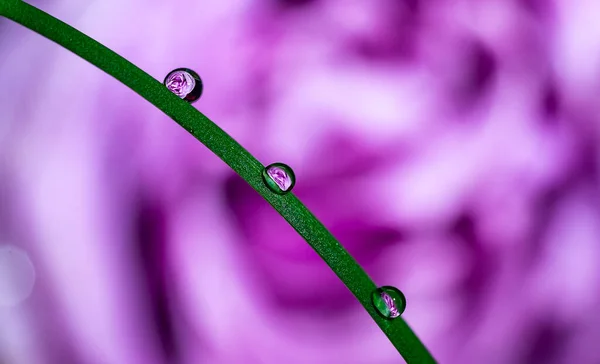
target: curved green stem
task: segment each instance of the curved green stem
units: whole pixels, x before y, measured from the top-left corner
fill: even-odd
[[[0,0],[0,15],[10,19],[44,36],[76,54],[115,78],[147,100],[170,117],[189,132],[225,162],[249,184],[285,218],[291,225],[312,247],[332,269],[355,296],[408,363],[435,363],[434,359],[402,318],[388,320],[378,315],[371,301],[371,293],[377,286],[332,235],[293,194],[278,195],[270,191],[262,181],[262,173],[264,166],[232,138],[204,115],[169,91],[162,84],[122,57],[86,35],[44,12],[20,0]]]

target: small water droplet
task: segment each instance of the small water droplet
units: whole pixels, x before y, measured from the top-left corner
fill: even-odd
[[[163,84],[172,92],[181,98],[191,103],[199,99],[203,90],[203,84],[198,74],[191,69],[183,68],[179,68],[170,72],[165,78]]]
[[[280,163],[274,163],[264,168],[263,173],[263,179],[269,189],[278,194],[284,194],[290,192],[294,186],[295,182],[295,176],[293,170],[288,166],[284,164]]]
[[[389,286],[383,286],[373,291],[372,296],[372,302],[379,314],[386,318],[391,319],[399,317],[404,311],[406,307],[406,299],[403,293],[395,287]]]

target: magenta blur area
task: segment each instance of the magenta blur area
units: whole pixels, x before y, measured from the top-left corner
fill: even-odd
[[[204,92],[194,106],[236,139],[265,165],[279,161],[292,167],[296,176],[295,192],[379,285],[397,286],[408,297],[404,317],[440,363],[475,364],[600,364],[600,216],[598,182],[600,122],[600,2],[593,0],[253,0],[150,1],[134,0],[29,0],[33,4],[73,26],[122,55],[161,82],[170,71],[183,66],[195,70],[203,80]],[[403,359],[349,291],[319,257],[277,213],[230,168],[173,121],[116,80],[71,53],[27,29],[4,19],[0,20],[0,364],[403,364]]]

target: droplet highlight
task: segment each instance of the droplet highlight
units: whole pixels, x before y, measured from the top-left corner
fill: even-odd
[[[183,68],[179,68],[170,72],[165,78],[163,84],[172,92],[181,98],[191,103],[199,99],[203,90],[203,84],[198,74],[191,69]]]
[[[378,313],[385,318],[392,319],[399,317],[404,311],[406,307],[406,299],[403,293],[395,287],[389,286],[384,286],[376,289],[372,294],[372,302]]]
[[[284,164],[280,163],[274,163],[264,168],[263,174],[263,179],[268,188],[272,191],[278,194],[285,194],[291,191],[294,186],[295,182],[295,176],[293,170],[288,166]]]

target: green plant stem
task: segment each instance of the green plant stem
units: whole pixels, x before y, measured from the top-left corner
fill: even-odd
[[[435,363],[434,359],[402,318],[387,320],[378,315],[371,302],[371,293],[377,286],[332,235],[293,194],[278,195],[270,191],[264,184],[261,177],[264,166],[232,138],[204,115],[169,91],[158,81],[125,59],[101,44],[70,26],[42,11],[20,0],[0,0],[0,15],[10,19],[44,36],[76,54],[115,78],[147,100],[170,117],[189,132],[225,162],[261,195],[265,200],[269,202],[314,249],[352,292],[408,363]]]

